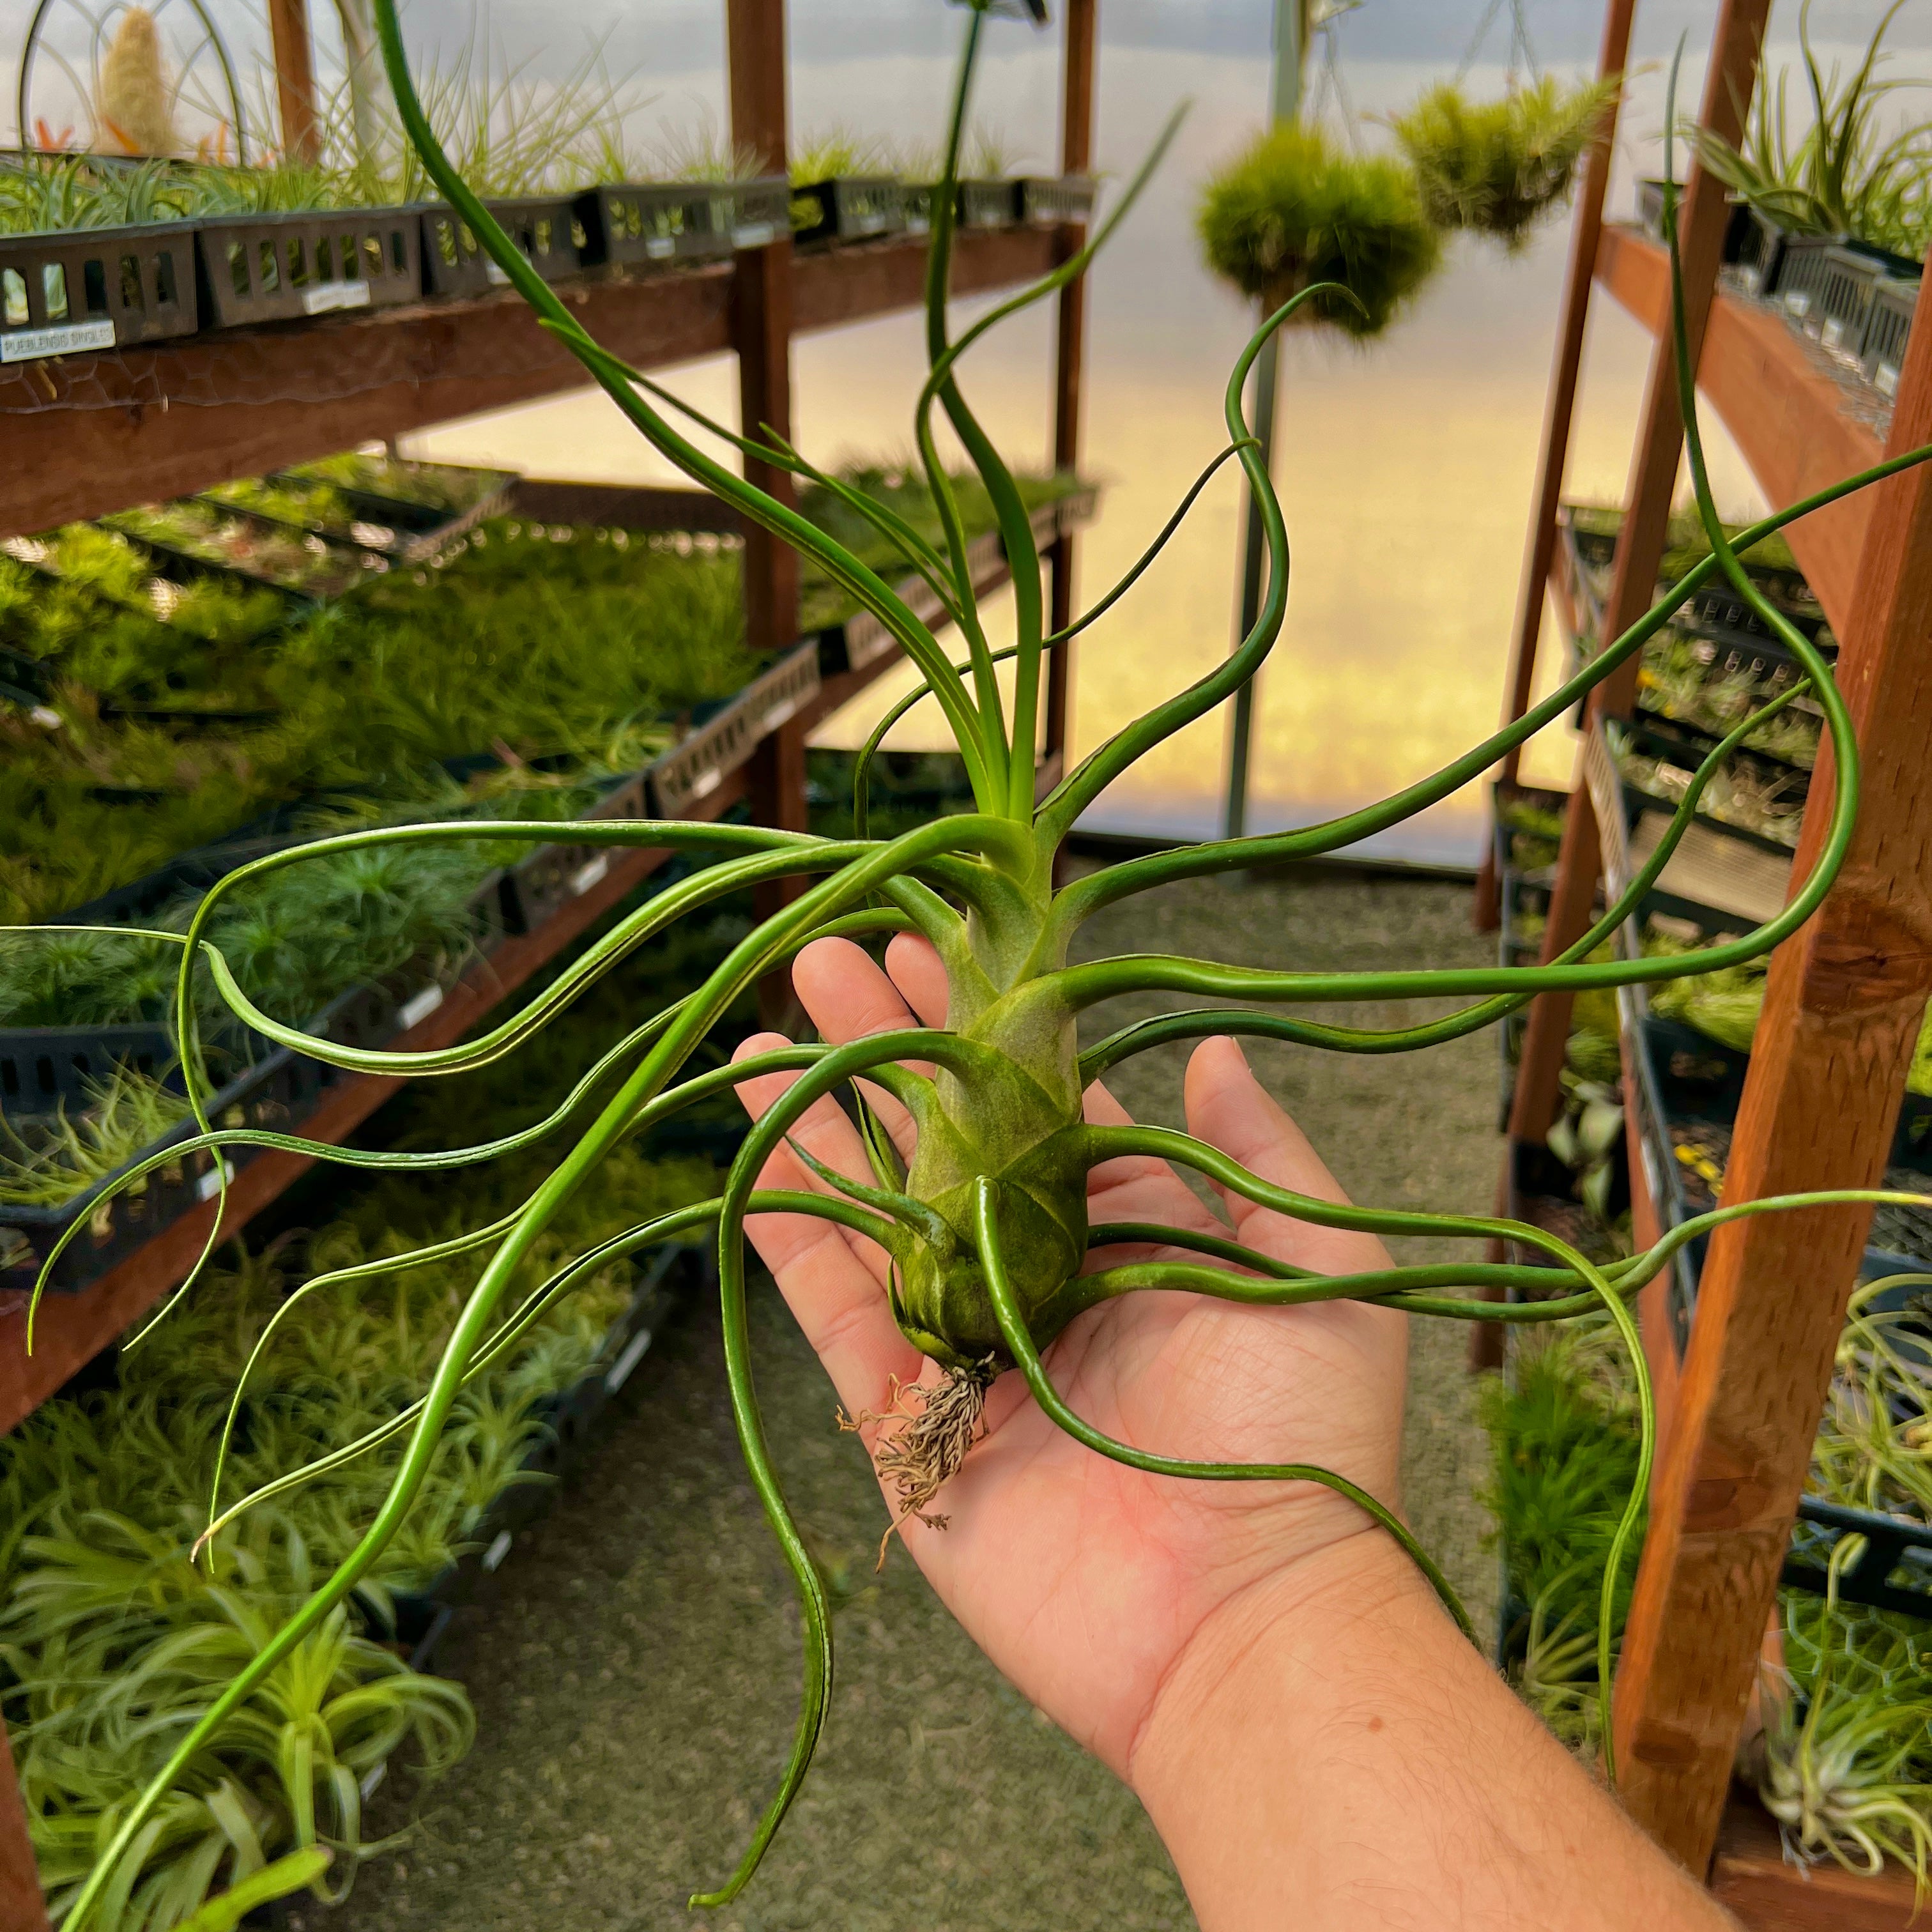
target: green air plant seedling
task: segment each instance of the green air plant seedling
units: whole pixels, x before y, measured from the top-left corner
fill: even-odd
[[[665,392],[598,344],[520,256],[434,142],[412,86],[391,0],[377,0],[376,16],[400,114],[429,172],[537,314],[658,452],[808,558],[898,640],[958,745],[974,808],[880,841],[728,824],[592,820],[570,829],[574,841],[698,854],[704,862],[621,920],[511,1018],[459,1046],[404,1054],[307,1041],[248,999],[208,935],[229,892],[322,852],[472,836],[434,824],[358,832],[256,860],[211,890],[184,939],[176,1006],[201,1144],[286,1148],[348,1166],[431,1172],[519,1152],[571,1126],[576,1136],[529,1194],[490,1222],[386,1266],[400,1270],[458,1251],[485,1258],[423,1394],[367,1438],[400,1445],[389,1490],[352,1553],[217,1696],[127,1811],[65,1923],[85,1932],[112,1871],[209,1735],[338,1608],[404,1528],[469,1376],[542,1310],[627,1252],[715,1226],[726,1365],[742,1453],[796,1586],[806,1640],[802,1705],[786,1768],[737,1868],[698,1902],[723,1904],[746,1885],[802,1785],[826,1716],[833,1653],[828,1590],[792,1515],[761,1423],[750,1351],[745,1216],[776,1210],[812,1214],[868,1236],[892,1258],[899,1326],[936,1365],[887,1447],[908,1503],[925,1507],[970,1448],[972,1418],[992,1378],[1016,1369],[1049,1420],[1100,1456],[1176,1481],[1300,1481],[1336,1490],[1405,1547],[1468,1628],[1438,1568],[1386,1505],[1334,1473],[1294,1457],[1293,1418],[1282,1418],[1284,1460],[1264,1465],[1191,1462],[1101,1434],[1054,1388],[1050,1344],[1076,1317],[1143,1289],[1185,1291],[1268,1307],[1355,1297],[1424,1316],[1541,1324],[1600,1310],[1632,1354],[1639,1450],[1598,1588],[1612,1601],[1626,1572],[1648,1473],[1654,1420],[1630,1300],[1687,1240],[1739,1216],[1882,1195],[1814,1194],[1730,1204],[1681,1226],[1646,1253],[1596,1264],[1544,1231],[1507,1220],[1341,1206],[1283,1190],[1184,1132],[1084,1121],[1083,1090],[1129,1056],[1169,1042],[1240,1034],[1349,1052],[1400,1052],[1472,1032],[1520,1010],[1536,994],[1658,982],[1764,954],[1809,919],[1843,864],[1858,801],[1859,760],[1849,715],[1822,658],[1751,584],[1711,504],[1690,395],[1683,397],[1694,481],[1711,548],[1662,603],[1519,721],[1395,796],[1318,825],[1126,860],[1056,889],[1053,860],[1079,814],[1150,752],[1232,696],[1269,656],[1288,598],[1287,530],[1241,398],[1264,340],[1318,292],[1292,294],[1242,350],[1224,392],[1227,444],[1208,469],[1239,465],[1269,565],[1258,616],[1227,660],[1100,745],[1037,802],[1034,752],[1047,647],[1096,625],[1160,551],[1197,488],[1126,579],[1061,632],[1049,634],[1036,545],[1020,492],[962,389],[961,359],[995,326],[1073,280],[1117,231],[1167,143],[1163,140],[1078,254],[955,336],[947,304],[959,151],[988,9],[969,13],[929,245],[925,322],[931,367],[914,411],[914,448],[940,518],[934,542],[767,434],[748,443],[760,460],[841,494],[930,587],[961,643],[948,649],[872,566],[692,443],[659,409]],[[1733,742],[1722,740],[1630,888],[1568,951],[1539,966],[1337,974],[1235,968],[1204,959],[1142,954],[1070,964],[1070,941],[1089,915],[1154,886],[1333,852],[1400,823],[1466,785],[1636,653],[1684,599],[1721,572],[1796,656],[1820,703],[1836,753],[1829,833],[1808,880],[1777,919],[1730,942],[1673,958],[1592,958],[1648,893]],[[682,917],[752,886],[790,876],[808,881],[800,895],[746,932],[692,993],[637,1018],[544,1120],[478,1145],[424,1152],[338,1148],[261,1131],[214,1132],[193,1055],[201,974],[250,1025],[354,1071],[433,1077],[494,1063],[535,1040],[576,995]],[[725,1066],[703,1056],[708,1036],[742,994],[818,935],[915,932],[930,941],[950,983],[946,1021],[848,1043],[791,1045]],[[1138,1224],[1089,1224],[1090,1172],[1126,1155],[1164,1159],[1298,1220],[1395,1237],[1506,1238],[1547,1253],[1552,1268],[1484,1263],[1400,1265],[1338,1277],[1312,1276],[1230,1240]],[[511,1291],[575,1196],[637,1134],[748,1078],[784,1071],[800,1077],[747,1136],[718,1197],[656,1216],[555,1264],[520,1303]],[[821,1190],[760,1190],[760,1171],[807,1106],[862,1078],[899,1100],[917,1125],[917,1148],[902,1171],[878,1135],[874,1173],[824,1178]],[[1001,688],[939,442],[941,417],[980,476],[1011,562],[1011,696]],[[1272,1009],[1450,995],[1472,1002],[1426,1022],[1378,1032]],[[1224,1003],[1160,1013],[1079,1049],[1078,1016],[1116,994],[1189,994]],[[1929,457],[1924,448],[1818,493],[1745,533],[1745,541]],[[1131,1261],[1122,1250],[1144,1243],[1194,1250],[1187,1262]],[[498,836],[547,839],[556,824],[504,821]],[[1600,1682],[1609,1682],[1610,1616],[1598,1618]],[[1546,1298],[1499,1304],[1484,1292],[1513,1286]]]

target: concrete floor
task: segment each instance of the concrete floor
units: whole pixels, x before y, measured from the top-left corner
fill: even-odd
[[[796,1708],[799,1641],[789,1583],[737,1458],[714,1315],[700,1308],[671,1330],[638,1375],[579,1480],[514,1551],[489,1603],[459,1617],[442,1665],[468,1686],[480,1719],[478,1748],[455,1778],[418,1793],[399,1776],[373,1808],[376,1829],[418,1825],[407,1847],[370,1868],[346,1910],[291,1914],[297,1932],[593,1932],[693,1924],[685,1896],[728,1872],[781,1768]],[[746,1895],[704,1922],[718,1928],[939,1932],[1137,1932],[1195,1923],[1164,1852],[1132,1797],[1008,1687],[958,1630],[901,1552],[872,1574],[884,1508],[857,1443],[834,1431],[832,1393],[769,1286],[753,1298],[760,1390],[774,1450],[801,1522],[844,1594],[832,1718],[809,1783]],[[1257,1042],[1251,1058],[1358,1200],[1393,1206],[1486,1210],[1496,1174],[1495,1042],[1487,1034],[1408,1057],[1357,1060]],[[1310,969],[1480,963],[1493,956],[1469,930],[1465,887],[1306,877],[1168,887],[1100,917],[1082,938],[1086,955],[1159,950]],[[1417,1324],[1412,1338],[1405,1479],[1408,1516],[1484,1623],[1493,1616],[1495,1571],[1474,1493],[1484,1466],[1460,1326]],[[1131,1062],[1115,1088],[1139,1118],[1178,1125],[1181,1048]],[[1335,1020],[1386,1026],[1412,1010],[1370,1005],[1324,1009]],[[1092,1016],[1096,1034],[1136,1016],[1124,1000]]]

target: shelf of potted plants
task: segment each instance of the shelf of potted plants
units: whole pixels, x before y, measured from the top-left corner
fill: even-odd
[[[1648,1534],[1622,1650],[1613,1726],[1631,1811],[1754,1927],[1904,1927],[1915,1910],[1911,1874],[1798,1870],[1781,1858],[1778,1827],[1752,1798],[1731,1796],[1738,1714],[1754,1672],[1828,1383],[1841,1313],[1859,1267],[1865,1216],[1828,1212],[1771,1241],[1743,1227],[1712,1242],[1678,1380],[1677,1320],[1684,1297],[1664,1275],[1650,1282],[1639,1304],[1661,1424]],[[1788,505],[1856,468],[1903,453],[1931,434],[1932,352],[1915,328],[1900,356],[1901,285],[1872,278],[1863,328],[1874,338],[1884,309],[1897,373],[1882,388],[1858,366],[1857,274],[1829,294],[1822,280],[1834,242],[1810,246],[1821,279],[1803,317],[1749,287],[1753,277],[1774,296],[1763,223],[1742,224],[1738,273],[1720,280],[1735,212],[1709,157],[1742,146],[1766,10],[1757,0],[1733,0],[1720,11],[1686,185],[1658,217],[1675,224],[1683,266],[1682,322],[1672,316],[1667,254],[1638,230],[1602,224],[1607,169],[1594,169],[1580,201],[1512,676],[1515,687],[1533,670],[1536,629],[1552,556],[1583,330],[1594,288],[1607,291],[1657,338],[1628,500],[1610,567],[1603,633],[1620,638],[1648,600],[1664,551],[1682,444],[1676,341],[1688,342],[1699,389],[1727,425],[1767,499]],[[1924,485],[1894,482],[1795,522],[1787,538],[1839,644],[1837,670],[1864,758],[1865,799],[1840,885],[1770,964],[1760,1051],[1752,1054],[1723,1169],[1728,1199],[1878,1181],[1894,1147],[1892,1126],[1931,987],[1916,970],[1885,978],[1883,962],[1902,956],[1882,932],[1923,897],[1918,842],[1908,827],[1924,804],[1922,697],[1912,642],[1926,603]],[[1582,934],[1605,861],[1598,821],[1624,822],[1606,788],[1603,720],[1631,711],[1638,667],[1632,661],[1608,682],[1585,749],[1595,782],[1573,793],[1544,944],[1550,957]],[[1556,1116],[1570,1000],[1542,997],[1532,1006],[1510,1125],[1514,1146],[1541,1147]],[[1652,1240],[1670,1211],[1661,1126],[1640,1132],[1644,1103],[1625,1107],[1634,1240]],[[1608,0],[1600,71],[1625,67],[1632,9],[1628,0]],[[1810,814],[1794,859],[1798,875],[1816,864],[1825,813]],[[1624,1093],[1644,1101],[1641,1066],[1626,1064]],[[1622,1027],[1625,1046],[1641,1037],[1640,1013]],[[1724,1448],[1750,1442],[1747,1469]]]

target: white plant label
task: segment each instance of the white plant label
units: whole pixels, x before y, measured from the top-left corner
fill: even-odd
[[[648,1328],[639,1330],[607,1372],[604,1386],[608,1394],[615,1394],[627,1380],[649,1348],[652,1340],[652,1333]]]
[[[776,238],[777,230],[775,224],[769,221],[740,225],[733,229],[732,238],[734,247],[748,249],[770,245]]]
[[[494,1573],[500,1565],[512,1546],[513,1538],[510,1530],[500,1532],[484,1552],[481,1559],[482,1566],[486,1572]]]
[[[197,1198],[203,1202],[213,1198],[219,1191],[224,1181],[232,1181],[235,1172],[232,1163],[224,1160],[219,1165],[200,1177],[196,1186]]]
[[[772,706],[765,712],[762,722],[762,732],[767,734],[777,730],[789,720],[797,708],[796,699],[787,699]]]
[[[570,884],[573,896],[581,896],[601,882],[609,874],[610,862],[608,853],[602,853],[581,866],[571,876]]]
[[[675,254],[675,242],[671,237],[654,236],[646,238],[644,250],[646,258],[653,260],[662,260],[670,258]]]
[[[422,989],[400,1006],[398,1016],[404,1030],[412,1028],[438,1010],[445,1003],[445,991],[440,985],[432,985]]]
[[[311,316],[328,312],[369,306],[370,297],[368,284],[358,281],[331,284],[309,287],[302,292],[302,306],[304,314]]]
[[[723,773],[718,767],[713,766],[706,770],[692,784],[690,796],[694,800],[704,798],[722,782]]]
[[[54,326],[0,334],[0,363],[13,363],[82,351],[112,349],[115,345],[115,328],[111,320]]]

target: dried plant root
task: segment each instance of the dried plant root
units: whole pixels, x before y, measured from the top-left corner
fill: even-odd
[[[991,1356],[963,1370],[944,1368],[938,1383],[903,1383],[896,1375],[890,1378],[890,1401],[884,1411],[862,1410],[855,1420],[841,1409],[836,1416],[841,1431],[855,1433],[869,1424],[882,1430],[872,1455],[875,1471],[894,1498],[895,1516],[880,1539],[878,1567],[882,1568],[891,1538],[910,1516],[937,1530],[948,1528],[949,1517],[932,1511],[929,1506],[982,1436],[984,1400],[997,1372]]]

